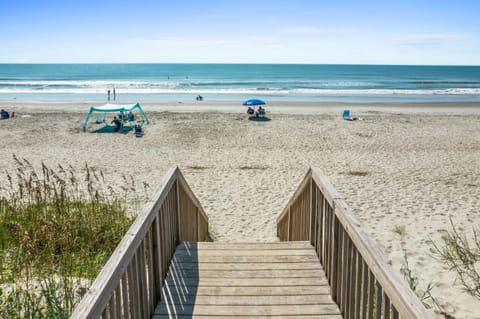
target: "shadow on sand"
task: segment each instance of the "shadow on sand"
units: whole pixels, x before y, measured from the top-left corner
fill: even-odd
[[[266,122],[271,120],[270,118],[263,116],[251,116],[247,119],[251,121],[262,122]]]
[[[106,125],[92,132],[95,133],[115,133],[126,134],[132,130],[133,130],[133,128],[129,126],[124,126],[121,130],[116,132],[115,130],[116,126],[112,125]]]

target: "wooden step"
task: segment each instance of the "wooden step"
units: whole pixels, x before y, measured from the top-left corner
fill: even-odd
[[[267,305],[252,305],[249,301],[243,305],[182,305],[175,308],[175,314],[182,315],[221,316],[235,315],[236,316],[255,316],[259,315],[270,316],[295,315],[335,315],[339,314],[337,305],[333,304],[325,305],[326,304],[303,305],[283,305],[279,304]],[[156,309],[155,314],[163,315],[167,315],[174,310],[171,308],[167,308],[166,304],[162,303]],[[255,300],[254,295],[249,300]]]
[[[298,241],[294,242],[284,242],[264,243],[260,242],[244,243],[226,243],[204,242],[184,242],[177,246],[177,250],[186,250],[190,249],[203,250],[255,250],[259,249],[262,250],[269,249],[267,250],[288,249],[311,249],[313,245],[306,241]]]
[[[213,256],[203,256],[199,259],[198,255],[193,256],[184,254],[174,255],[173,262],[189,262],[200,263],[204,262],[213,263],[280,263],[312,262],[316,262],[319,263],[318,258],[315,254],[311,255],[296,256],[286,255],[281,256],[277,255],[264,256],[260,255],[253,256],[249,255],[235,256],[225,256],[221,255]]]
[[[331,299],[329,286],[317,256],[309,242],[255,243],[190,243],[186,242],[178,246],[162,290],[162,297],[156,308],[154,318],[234,318],[238,317],[273,318],[341,318],[337,305]]]

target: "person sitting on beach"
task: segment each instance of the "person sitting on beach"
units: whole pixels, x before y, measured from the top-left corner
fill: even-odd
[[[134,121],[135,117],[135,115],[130,111],[127,115],[128,122],[129,121]]]
[[[265,109],[260,106],[259,107],[258,111],[259,115],[265,115]]]
[[[252,115],[255,113],[254,109],[250,107],[248,107],[247,112],[247,114]]]
[[[115,132],[118,132],[120,130],[121,126],[121,122],[115,115],[111,123],[115,124],[116,127],[114,129]]]
[[[3,109],[1,109],[0,114],[0,118],[3,119],[8,119],[10,116],[8,112]]]

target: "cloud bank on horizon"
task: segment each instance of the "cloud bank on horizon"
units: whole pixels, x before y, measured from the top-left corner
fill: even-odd
[[[193,63],[341,63],[364,64],[427,64],[480,65],[480,23],[477,16],[480,11],[480,2],[464,0],[453,1],[439,0],[389,2],[374,0],[358,1],[348,0],[329,3],[313,0],[272,0],[254,1],[190,0],[168,1],[141,0],[69,1],[50,0],[38,1],[17,0],[0,2],[0,63],[120,63],[124,62]]]

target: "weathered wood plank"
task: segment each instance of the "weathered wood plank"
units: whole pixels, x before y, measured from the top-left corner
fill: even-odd
[[[254,286],[239,287],[223,286],[212,286],[208,287],[204,286],[182,287],[168,286],[164,286],[164,289],[168,289],[169,293],[180,293],[186,296],[193,294],[197,296],[276,296],[311,295],[330,295],[330,289],[328,285],[312,286],[299,286],[268,286],[264,287]]]
[[[383,292],[381,284],[377,281],[376,284],[376,301],[375,303],[376,319],[381,319],[382,317],[382,302]]]
[[[296,241],[292,242],[278,242],[268,243],[264,242],[238,243],[228,243],[206,242],[183,242],[178,245],[177,251],[182,250],[266,250],[264,249],[275,250],[279,249],[283,250],[302,249],[311,249],[312,245],[307,241]]]
[[[375,302],[374,293],[375,292],[374,287],[375,283],[375,279],[372,272],[369,269],[368,290],[369,288],[368,299],[368,309],[367,318],[373,318],[374,310],[375,306]]]
[[[257,305],[233,305],[229,306],[217,305],[185,305],[174,308],[177,315],[203,315],[226,316],[233,316],[231,315],[244,316],[271,315],[277,316],[286,315],[338,315],[338,309],[336,305]],[[155,314],[161,315],[165,315],[169,313],[165,304],[162,304],[156,309]]]
[[[128,286],[127,277],[127,273],[125,273],[122,278],[121,284],[122,292],[122,298],[123,314],[123,318],[127,319],[131,318],[129,301]]]
[[[336,315],[329,314],[325,315],[302,315],[286,316],[280,315],[282,316],[260,315],[255,315],[254,318],[259,319],[343,319],[342,315]],[[180,319],[207,319],[211,318],[216,319],[238,319],[238,316],[230,316],[222,315],[218,316],[214,315],[154,315],[151,319],[173,319],[171,318]]]
[[[213,278],[276,278],[280,280],[284,278],[307,278],[318,277],[326,280],[324,273],[321,269],[314,269],[300,270],[296,269],[292,270],[209,270],[187,269],[180,269],[174,266],[169,269],[177,272],[183,278],[198,278],[202,279]]]
[[[297,286],[295,285],[307,286],[328,285],[327,281],[324,279],[312,277],[310,278],[284,278],[281,280],[274,278],[207,278],[203,279],[185,278],[181,278],[181,284],[185,286],[233,286]],[[166,284],[170,285],[174,285],[176,284],[169,275],[166,279]]]
[[[168,300],[162,301],[172,305],[232,305],[312,305],[319,304],[334,305],[334,303],[329,295],[291,295],[269,296],[250,295],[240,296],[226,296],[222,295],[214,296],[199,296],[192,294],[188,295],[184,295],[180,293],[175,293],[168,295]]]
[[[277,249],[269,250],[271,249],[255,250],[195,250],[189,250],[181,249],[177,251],[176,255],[179,256],[187,255],[188,256],[194,256],[198,258],[205,256],[218,256],[222,257],[239,256],[313,256],[317,257],[313,249]]]
[[[254,263],[207,263],[200,261],[199,263],[193,262],[189,262],[175,263],[176,267],[183,270],[194,269],[199,271],[206,270],[251,270],[318,270],[322,270],[322,266],[318,262],[296,262],[280,263],[276,262]]]
[[[201,262],[214,263],[229,263],[227,262],[236,263],[270,263],[309,262],[318,262],[318,258],[315,254],[310,256],[305,255],[303,256],[274,256],[276,255],[268,256],[206,256],[202,256]],[[196,262],[198,256],[181,255],[177,256],[174,256],[173,260],[177,262]]]
[[[366,264],[362,258],[362,267],[363,271],[362,276],[362,303],[361,318],[364,319],[366,318],[368,301],[368,268]]]
[[[122,313],[121,315],[122,307],[121,291],[121,287],[119,284],[115,290],[115,313],[114,318],[122,318]]]

